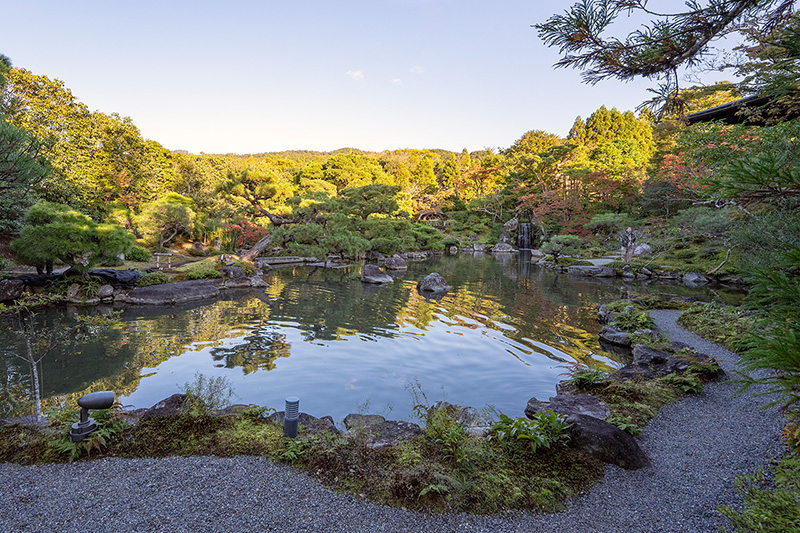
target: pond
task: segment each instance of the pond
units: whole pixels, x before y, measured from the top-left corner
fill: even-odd
[[[596,305],[631,294],[692,295],[704,300],[728,298],[728,294],[676,285],[630,285],[618,280],[575,279],[531,264],[528,255],[459,255],[410,264],[406,274],[385,287],[361,284],[358,265],[341,269],[302,267],[276,269],[268,275],[268,289],[227,292],[218,300],[173,307],[128,307],[123,310],[120,326],[91,341],[49,353],[41,363],[42,389],[46,407],[92,390],[113,389],[124,406],[149,407],[193,381],[198,373],[211,377],[222,376],[231,382],[237,403],[254,403],[282,410],[286,396],[299,396],[301,410],[317,417],[331,415],[338,424],[349,412],[380,413],[392,419],[408,419],[423,393],[429,402],[440,400],[482,408],[488,405],[510,416],[521,416],[529,398],[548,399],[570,365],[577,363],[610,370],[621,365],[620,357],[602,350],[597,339]],[[22,349],[22,339],[6,323],[0,331],[0,346],[7,348],[0,359],[0,416],[9,416],[22,407],[31,395],[27,365],[9,352]],[[435,270],[454,288],[439,300],[427,300],[416,292],[416,282]],[[45,327],[56,328],[78,312],[104,312],[100,309],[51,309],[39,316]]]

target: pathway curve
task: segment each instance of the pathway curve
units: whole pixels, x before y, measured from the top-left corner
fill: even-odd
[[[666,406],[644,430],[639,442],[652,461],[652,467],[632,472],[609,466],[605,478],[586,493],[569,502],[565,511],[551,516],[515,513],[499,516],[474,516],[455,514],[429,516],[373,504],[326,489],[307,476],[259,457],[179,457],[135,460],[107,459],[74,464],[27,467],[0,463],[0,531],[143,531],[422,532],[457,531],[528,532],[675,532],[716,531],[724,522],[715,510],[719,504],[737,505],[734,484],[736,475],[766,464],[768,457],[780,455],[782,418],[775,410],[757,410],[767,399],[750,395],[732,396],[737,387],[730,383],[707,384],[703,393]],[[676,326],[677,311],[653,311],[652,316],[671,339],[683,341],[716,358],[729,375],[733,375],[738,356]]]

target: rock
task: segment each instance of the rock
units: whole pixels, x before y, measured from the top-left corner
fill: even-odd
[[[220,289],[210,280],[191,280],[181,282],[161,284],[145,287],[137,287],[125,295],[118,295],[117,300],[127,303],[141,305],[159,305],[176,304],[194,300],[217,297]]]
[[[525,415],[532,419],[535,414],[549,410],[568,416],[574,414],[586,415],[601,419],[605,419],[609,414],[609,410],[606,404],[594,396],[586,394],[560,394],[551,398],[549,402],[541,402],[533,398],[529,400],[525,410]]]
[[[223,277],[236,280],[243,280],[248,277],[245,270],[243,268],[231,265],[226,265],[220,269],[220,273]]]
[[[602,341],[620,346],[631,346],[631,341],[628,334],[610,326],[604,326],[601,330],[599,336]]]
[[[653,276],[665,280],[673,280],[678,279],[682,276],[678,273],[673,271],[666,271],[658,269],[653,271]]]
[[[477,242],[479,239],[479,237],[475,235],[469,235],[468,238],[473,242]]]
[[[186,396],[185,394],[177,393],[155,404],[141,416],[141,420],[146,420],[157,417],[164,417],[175,416],[181,414],[181,410],[185,402]]]
[[[406,261],[417,262],[425,261],[428,257],[428,254],[424,252],[406,252],[405,257]]]
[[[503,231],[499,234],[498,239],[498,243],[509,243],[511,239],[511,234],[507,231]]]
[[[677,297],[673,297],[668,301],[673,302],[685,302],[690,303],[699,301],[699,299],[695,297],[691,296],[675,296]]]
[[[636,257],[650,254],[652,252],[652,248],[646,243],[642,243],[637,245],[636,245],[633,251],[633,256]]]
[[[375,250],[371,250],[366,254],[365,259],[368,261],[372,261],[377,263],[381,263],[385,261],[385,256],[379,252]]]
[[[633,437],[612,424],[591,416],[578,414],[574,414],[567,417],[566,421],[570,426],[567,432],[570,438],[569,445],[605,463],[613,464],[625,469],[634,470],[649,466],[650,462]]]
[[[25,287],[24,281],[17,279],[2,279],[0,282],[0,302],[12,301],[18,299],[23,295]]]
[[[97,291],[97,297],[101,299],[112,298],[114,294],[114,289],[110,284],[106,284],[99,287]]]
[[[478,410],[472,407],[452,404],[442,401],[438,401],[432,405],[427,414],[429,420],[438,411],[446,410],[458,425],[462,426],[466,434],[477,437],[486,437],[494,425],[494,421],[489,415]]]
[[[512,233],[516,231],[517,231],[519,223],[517,217],[514,217],[505,223],[503,227],[508,232]]]
[[[309,433],[313,434],[328,433],[340,434],[340,432],[336,427],[332,417],[325,416],[319,419],[301,411],[298,415],[298,425],[307,429]],[[284,424],[285,416],[285,411],[280,411],[270,415],[268,419],[281,426]]]
[[[492,247],[491,252],[494,253],[506,253],[513,252],[514,248],[510,244],[499,242]]]
[[[648,365],[653,364],[664,364],[669,359],[670,355],[668,352],[648,347],[642,344],[635,344],[633,347],[633,364],[644,364]]]
[[[403,421],[386,421],[384,417],[377,415],[348,414],[343,421],[349,433],[353,434],[366,439],[368,447],[375,449],[393,445],[403,441],[412,439],[424,433],[417,424]]]
[[[646,276],[646,277],[650,277],[652,276],[652,272],[650,270],[645,267],[644,267],[640,270],[640,274]]]
[[[250,287],[255,288],[265,288],[270,285],[258,275],[253,275],[247,278],[249,283]]]
[[[400,256],[396,254],[386,259],[384,264],[385,268],[392,270],[407,270],[407,262]]]
[[[458,246],[452,245],[446,248],[449,255],[457,255],[459,251],[459,250]]]
[[[192,249],[195,255],[210,255],[211,250],[201,242],[196,242],[192,244]]]
[[[91,276],[96,276],[101,278],[111,285],[116,289],[129,289],[135,287],[142,274],[134,270],[127,269],[125,270],[103,269],[92,269],[87,273]]]
[[[72,300],[76,299],[81,292],[81,285],[77,283],[72,283],[69,287],[65,295],[68,300]]]
[[[635,274],[632,269],[631,266],[627,264],[623,266],[622,273],[622,277],[625,278],[634,278]]]
[[[567,269],[568,274],[581,276],[594,277],[616,277],[617,274],[615,269],[605,266],[569,266]]]
[[[690,287],[697,287],[709,283],[709,281],[706,277],[701,274],[694,272],[689,272],[684,275],[682,279],[684,284]]]
[[[213,250],[218,252],[221,251],[221,240],[219,236],[215,236],[212,241],[211,248],[212,246]]]
[[[597,321],[602,324],[608,324],[612,322],[615,315],[613,311],[608,310],[606,304],[601,304],[598,308]]]
[[[444,278],[439,274],[434,272],[427,276],[416,285],[419,292],[434,293],[443,293],[449,291],[452,287],[448,285]]]
[[[473,246],[473,250],[476,252],[484,252],[486,249],[486,245],[484,244],[474,244]]]
[[[365,264],[362,274],[361,279],[363,283],[381,284],[393,282],[393,278],[381,270],[377,265],[371,264]]]

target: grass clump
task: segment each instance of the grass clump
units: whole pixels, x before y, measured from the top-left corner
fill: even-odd
[[[145,273],[137,282],[137,287],[144,287],[166,283],[170,283],[171,279],[169,275],[163,272],[157,271],[158,272]]]

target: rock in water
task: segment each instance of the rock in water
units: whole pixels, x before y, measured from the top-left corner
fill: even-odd
[[[418,291],[430,293],[443,293],[449,291],[452,287],[448,285],[445,279],[439,274],[434,272],[427,276],[417,284]]]
[[[361,281],[365,283],[381,284],[393,282],[393,278],[381,270],[377,265],[371,264],[365,264],[363,272],[362,271]]]
[[[407,262],[400,256],[396,254],[386,259],[384,265],[387,269],[394,270],[407,270]]]

